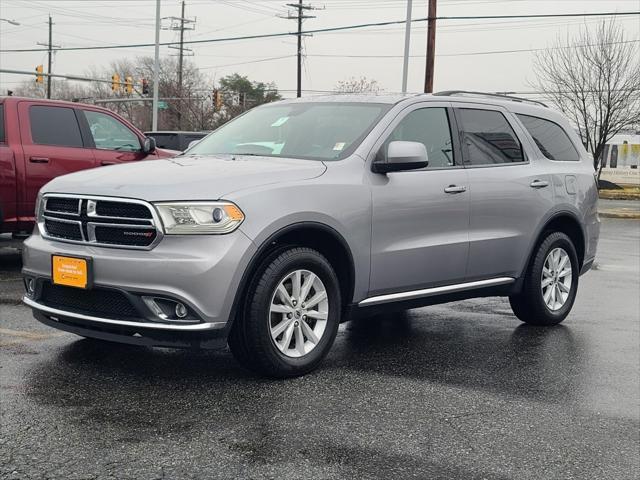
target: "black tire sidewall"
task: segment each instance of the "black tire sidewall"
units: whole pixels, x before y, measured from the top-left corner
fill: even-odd
[[[579,279],[579,267],[577,255],[575,248],[568,236],[560,232],[556,232],[549,235],[541,245],[533,262],[530,274],[529,283],[529,292],[534,293],[531,299],[536,305],[538,311],[543,312],[546,317],[553,323],[559,323],[568,315],[571,310],[574,303],[577,292]],[[559,310],[553,311],[549,309],[544,301],[541,285],[542,279],[542,272],[546,258],[551,251],[560,247],[568,254],[571,263],[572,273],[572,282],[570,292],[566,302]]]
[[[251,332],[251,342],[258,342],[262,354],[269,365],[277,369],[277,373],[285,376],[290,375],[297,375],[313,369],[324,357],[333,344],[339,326],[341,311],[341,299],[338,279],[333,269],[327,260],[317,251],[307,248],[292,248],[281,253],[268,264],[261,274],[256,286],[252,290],[248,300],[246,321]],[[273,295],[279,283],[288,275],[294,271],[302,269],[308,270],[318,276],[326,288],[329,304],[329,312],[326,328],[318,345],[309,353],[301,357],[289,357],[280,352],[271,338],[269,319],[269,312]]]

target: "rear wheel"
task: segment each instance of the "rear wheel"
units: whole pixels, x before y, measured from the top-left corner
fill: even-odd
[[[523,288],[520,293],[509,297],[510,303],[514,313],[519,319],[528,324],[546,326],[558,324],[564,320],[569,313],[573,305],[577,291],[579,275],[579,265],[574,245],[568,236],[560,232],[553,232],[548,234],[539,246],[525,275]]]
[[[315,368],[329,351],[335,338],[340,320],[341,302],[338,279],[330,263],[318,252],[310,248],[292,247],[272,254],[264,261],[249,289],[243,311],[236,320],[229,337],[229,345],[233,354],[244,367],[261,374],[276,377],[291,377],[305,374]]]

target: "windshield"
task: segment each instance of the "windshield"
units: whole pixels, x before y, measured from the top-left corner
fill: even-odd
[[[339,103],[300,103],[265,106],[254,109],[224,125],[187,151],[186,155],[200,155],[223,154],[273,156],[317,160],[337,160],[345,158],[353,152],[379,119],[388,109],[390,105],[366,103]]]

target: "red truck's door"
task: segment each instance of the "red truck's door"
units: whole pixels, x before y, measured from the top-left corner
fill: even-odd
[[[142,147],[143,137],[134,131],[133,128],[115,116],[103,111],[94,110],[87,108],[82,108],[78,113],[84,118],[80,121],[85,121],[87,130],[90,134],[94,147],[93,153],[97,166],[114,164],[140,160],[146,158],[155,158],[154,154],[150,156],[143,152]]]
[[[19,201],[19,214],[33,220],[36,196],[40,188],[49,181],[58,176],[77,171],[94,167],[96,162],[86,136],[82,135],[77,109],[67,106],[60,106],[34,101],[22,101],[18,106],[21,139],[24,158],[24,169],[25,175],[24,184]]]
[[[17,219],[16,202],[16,173],[14,155],[8,144],[7,133],[5,127],[5,113],[4,104],[0,102],[0,233],[5,232],[11,232],[16,230]]]

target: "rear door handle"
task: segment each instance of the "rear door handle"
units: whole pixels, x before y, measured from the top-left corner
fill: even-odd
[[[543,188],[549,186],[549,181],[535,180],[534,181],[530,183],[530,187],[535,188]]]
[[[115,162],[105,161],[101,161],[101,165],[105,166],[109,165],[113,165],[117,163]]]
[[[29,161],[32,163],[36,163],[45,164],[50,162],[49,158],[43,157],[30,157]]]
[[[444,192],[447,193],[453,194],[458,193],[462,193],[466,191],[466,187],[462,186],[450,185],[444,189]]]

